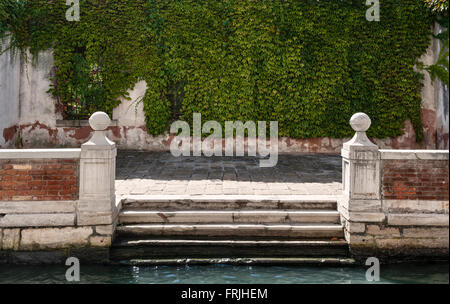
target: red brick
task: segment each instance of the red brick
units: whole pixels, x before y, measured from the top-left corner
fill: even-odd
[[[448,161],[418,160],[391,160],[383,162],[383,195],[385,198],[404,199],[445,200],[448,196],[448,177]]]
[[[45,175],[59,175],[61,170],[51,169],[47,170],[45,170]]]
[[[60,161],[62,162],[60,163],[69,164],[75,164],[79,161],[78,160],[64,159]]]
[[[25,175],[23,176],[19,176],[15,179],[17,180],[20,181],[28,181],[32,179],[33,178],[29,175]]]
[[[67,170],[61,170],[60,169],[59,174],[64,175],[73,175],[75,174],[75,170],[71,169],[73,170],[69,170],[65,169]]]
[[[57,190],[61,189],[61,185],[46,185],[48,186],[43,186],[42,189],[47,190]]]
[[[33,200],[69,200],[77,199],[78,195],[78,178],[77,174],[78,160],[43,160],[21,161],[15,161],[14,164],[30,164],[32,169],[28,170],[14,170],[12,164],[0,164],[0,200],[11,200],[13,196],[31,196]]]
[[[44,175],[43,178],[43,180],[61,180],[63,179],[62,176],[56,175]]]
[[[7,169],[9,170],[4,170],[4,175],[16,175],[18,171],[13,169]]]
[[[50,180],[46,182],[48,183],[46,184],[51,185],[59,185],[63,182],[59,180]]]
[[[63,166],[60,164],[54,163],[56,164],[48,164],[44,165],[44,169],[59,169]]]
[[[60,185],[61,184],[65,186],[69,186],[76,185],[77,183],[77,181],[75,180],[64,180],[60,181]]]
[[[45,174],[45,170],[37,169],[36,170],[32,169],[34,170],[29,170],[29,174],[32,175],[41,175]]]
[[[63,190],[58,192],[60,193],[58,194],[63,195],[72,195],[75,193],[71,190]]]

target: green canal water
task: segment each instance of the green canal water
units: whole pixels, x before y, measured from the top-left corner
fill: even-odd
[[[238,266],[224,265],[194,266],[148,266],[144,267],[122,266],[80,266],[80,283],[161,284],[294,284],[350,284],[383,283],[392,284],[411,283],[434,284],[449,284],[449,263],[433,263],[431,264],[406,264],[380,265],[380,282],[368,282],[365,277],[366,267],[315,267],[293,266],[288,267],[274,266]],[[67,283],[65,277],[66,267],[58,266],[22,266],[0,265],[0,283]]]

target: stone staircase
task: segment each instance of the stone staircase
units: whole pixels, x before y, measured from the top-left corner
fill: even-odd
[[[278,197],[236,196],[201,196],[197,197],[181,196],[130,196],[123,200],[114,242],[110,254],[110,259],[114,262],[129,264],[214,263],[268,263],[272,264],[289,263],[337,264],[352,263],[348,256],[348,247],[345,241],[335,198],[294,196]]]

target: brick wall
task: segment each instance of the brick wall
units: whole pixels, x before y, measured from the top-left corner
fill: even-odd
[[[391,160],[382,160],[382,194],[384,199],[413,200],[449,200],[449,160],[404,160],[395,159]]]
[[[11,159],[9,160],[0,160],[0,200],[7,201],[13,200],[24,201],[34,200],[38,201],[49,200],[78,200],[79,174],[79,159],[37,159],[29,160]]]

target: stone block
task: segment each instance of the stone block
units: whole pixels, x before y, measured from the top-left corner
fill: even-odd
[[[67,226],[73,226],[75,223],[75,214],[71,213],[57,213],[53,214],[7,214],[0,219],[0,227],[44,227]]]
[[[111,213],[107,212],[103,213],[85,212],[79,212],[77,215],[77,225],[80,226],[84,226],[105,225],[109,225],[113,223],[114,221],[114,215]]]
[[[1,154],[2,159],[78,159],[80,156],[81,149],[77,148],[65,149],[67,148],[61,149],[57,149],[51,148],[53,149],[14,149],[2,150],[2,156]]]
[[[350,216],[348,209],[343,205],[342,204],[338,204],[338,210],[341,216],[341,220],[344,219],[348,221],[350,220],[349,216]]]
[[[393,236],[400,237],[400,232],[398,228],[388,227],[383,227],[376,225],[368,225],[367,228],[367,234],[377,236]]]
[[[114,210],[115,206],[115,197],[113,196],[107,199],[94,198],[86,199],[81,199],[79,200],[77,208],[79,212],[111,212]]]
[[[402,251],[407,249],[418,248],[449,248],[449,238],[435,238],[433,239],[425,238],[380,238],[375,240],[377,247],[381,249],[396,249]]]
[[[449,201],[435,201],[413,200],[383,200],[383,208],[382,206],[383,211],[391,213],[419,213],[426,212],[445,213],[449,213]]]
[[[381,200],[349,200],[347,204],[347,208],[349,211],[360,212],[380,212],[381,210]]]
[[[445,214],[388,214],[388,225],[399,226],[447,226],[448,228],[449,222],[449,215]]]
[[[449,160],[449,151],[441,150],[390,150],[380,150],[381,158],[383,160],[387,159],[394,160],[392,159],[405,160],[407,159],[412,160]]]
[[[112,236],[102,236],[94,235],[96,236],[92,236],[89,238],[89,242],[90,246],[97,247],[110,247],[112,243]]]
[[[30,170],[32,169],[32,165],[30,164],[15,164],[14,166],[13,164],[13,169],[16,170]]]
[[[350,197],[353,199],[380,199],[380,168],[379,161],[367,161],[353,161],[350,165]]]
[[[384,213],[372,212],[349,212],[349,220],[353,222],[375,222],[380,223],[384,221],[386,217]]]
[[[16,228],[14,229],[3,229],[2,234],[2,249],[5,250],[17,250],[19,249],[20,235],[20,229]]]
[[[95,226],[95,231],[97,234],[104,235],[112,235],[113,233],[115,228],[114,225],[97,225],[99,226]]]
[[[45,213],[66,213],[75,212],[76,201],[13,201],[0,201],[0,214],[6,214],[10,213],[17,214],[22,214]]]
[[[22,229],[22,236],[19,249],[24,250],[54,249],[68,248],[74,246],[84,246],[88,245],[89,237],[93,234],[93,229],[90,227],[68,227],[64,228],[38,228]]]
[[[373,236],[367,235],[362,235],[351,233],[350,233],[347,231],[345,231],[345,238],[349,244],[350,245],[360,245],[364,246],[375,247],[375,240]]]
[[[345,228],[348,232],[353,233],[361,233],[365,232],[366,228],[366,225],[363,223],[358,223],[347,221],[346,220],[345,227]]]
[[[12,196],[12,200],[15,201],[28,201],[32,200],[32,196]]]
[[[447,228],[404,228],[403,231],[403,235],[404,237],[413,238],[449,238],[449,229]]]

